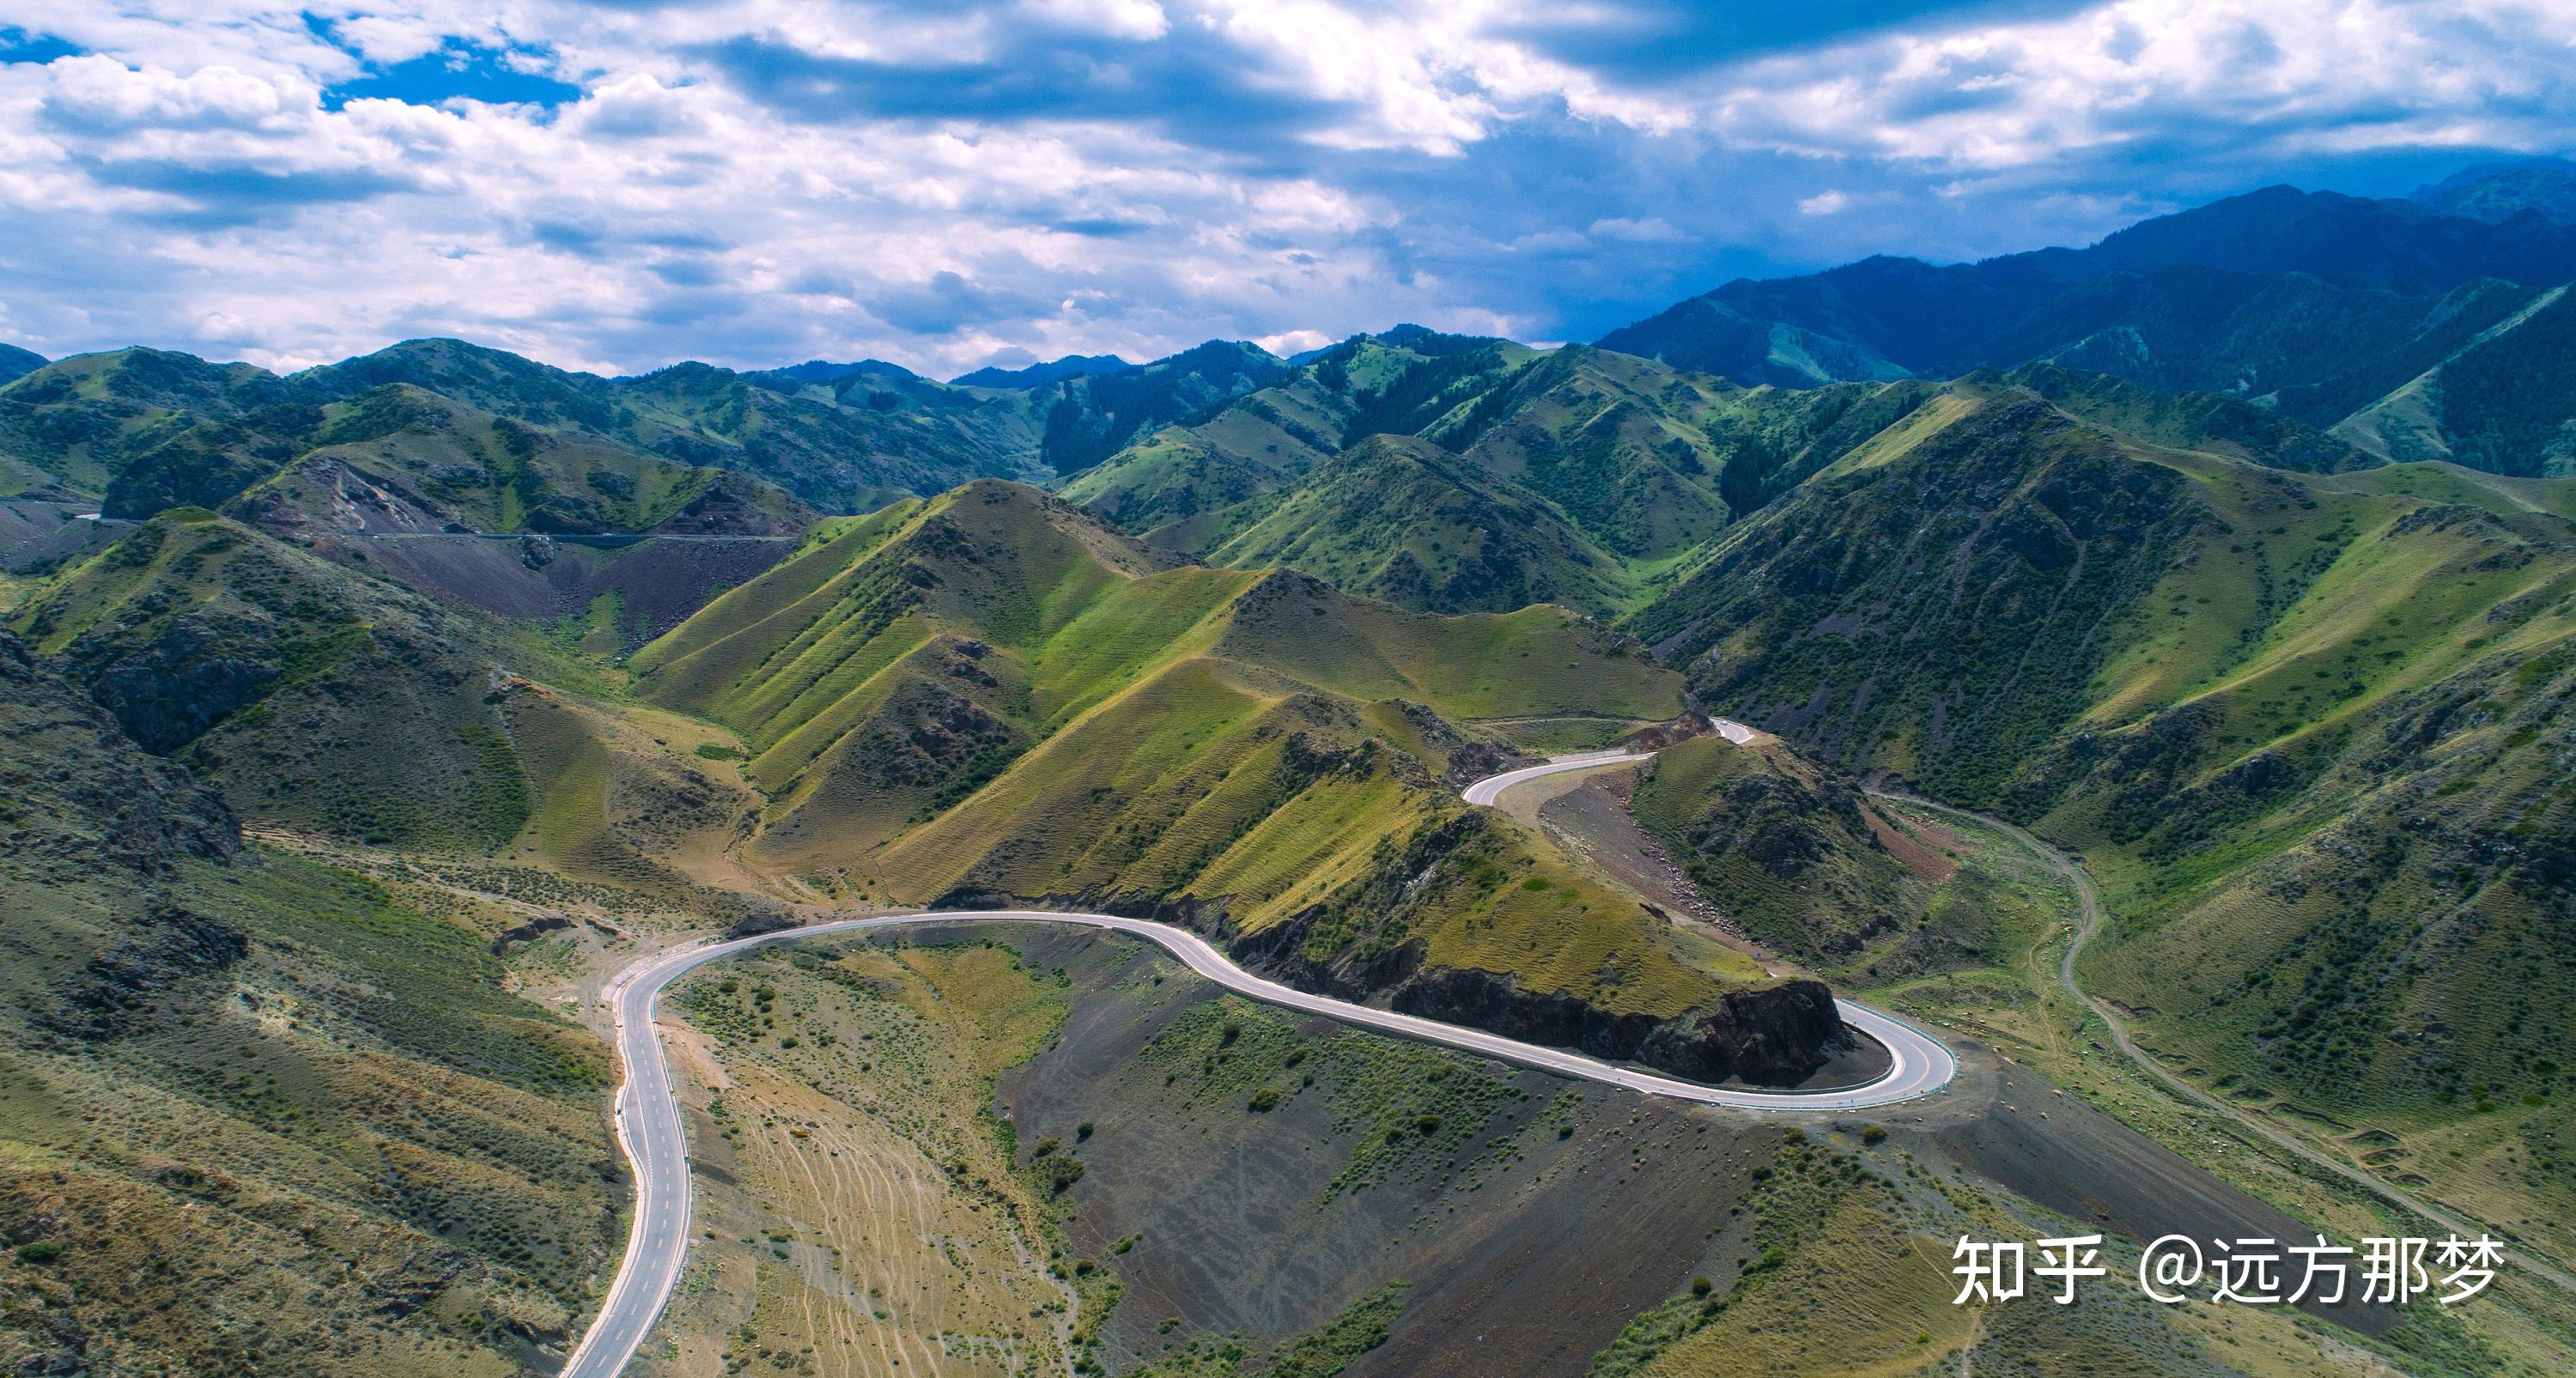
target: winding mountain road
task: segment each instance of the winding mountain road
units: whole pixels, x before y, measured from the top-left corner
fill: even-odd
[[[1886,1075],[1862,1086],[1814,1092],[1713,1087],[1554,1048],[1301,991],[1246,972],[1199,935],[1169,925],[1121,916],[1053,911],[906,912],[829,922],[657,954],[620,973],[603,991],[614,1015],[613,1044],[627,1072],[615,1109],[619,1139],[637,1180],[636,1208],[626,1252],[597,1319],[566,1363],[562,1378],[614,1378],[636,1353],[677,1283],[687,1250],[692,1188],[684,1127],[655,1025],[657,999],[673,981],[698,966],[773,943],[914,925],[1001,922],[1068,924],[1113,930],[1155,942],[1202,976],[1249,998],[1358,1026],[1447,1046],[1555,1073],[1673,1099],[1759,1110],[1849,1110],[1890,1104],[1937,1092],[1955,1076],[1957,1061],[1938,1040],[1907,1022],[1851,1001],[1836,1001],[1845,1022],[1885,1044],[1892,1060]],[[1463,791],[1468,803],[1489,804],[1505,787],[1538,776],[1648,758],[1650,751],[1577,754],[1476,782]]]

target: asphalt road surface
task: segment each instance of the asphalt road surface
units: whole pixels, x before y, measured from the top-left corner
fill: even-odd
[[[1233,991],[1271,1004],[1648,1095],[1756,1110],[1846,1110],[1893,1104],[1939,1091],[1956,1074],[1956,1060],[1939,1041],[1907,1022],[1850,1001],[1836,1001],[1845,1022],[1885,1044],[1892,1058],[1887,1074],[1862,1086],[1810,1092],[1707,1086],[1554,1048],[1300,991],[1246,972],[1198,935],[1161,923],[1117,916],[1053,911],[951,911],[885,915],[831,922],[666,952],[621,972],[604,991],[614,1013],[614,1045],[627,1073],[617,1104],[617,1132],[636,1179],[636,1207],[628,1247],[600,1314],[563,1369],[563,1378],[609,1378],[621,1372],[643,1342],[679,1279],[688,1243],[692,1187],[683,1125],[655,1024],[656,1002],[669,983],[694,968],[762,945],[907,925],[997,921],[1072,924],[1120,931],[1161,945],[1199,974]],[[1546,774],[1644,758],[1651,752],[1575,755],[1477,782],[1464,792],[1470,803],[1486,804],[1511,783]]]

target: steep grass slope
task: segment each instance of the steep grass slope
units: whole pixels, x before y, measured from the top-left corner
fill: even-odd
[[[244,847],[224,803],[177,766],[141,751],[71,684],[0,632],[0,798],[0,923],[11,939],[0,954],[0,1232],[15,1248],[0,1269],[0,1364],[24,1373],[299,1370],[334,1374],[515,1373],[573,1332],[618,1244],[615,1152],[595,1107],[608,1073],[604,1047],[557,1015],[504,992],[486,933],[407,910],[359,878]]]
[[[679,722],[654,723],[606,698],[612,679],[522,628],[445,605],[201,510],[178,509],[136,526],[113,545],[35,588],[12,623],[146,749],[186,764],[253,822],[379,846],[460,854],[518,853],[576,876],[639,884],[671,881],[669,871],[645,855],[696,831],[729,827],[730,791],[683,756],[706,729]]]
[[[1151,544],[1235,568],[1296,567],[1356,593],[1435,611],[1499,610],[1549,600],[1605,616],[1634,605],[1638,589],[1690,555],[1742,513],[1767,502],[1934,395],[1931,385],[1847,385],[1804,394],[1744,388],[1617,353],[1577,346],[1541,353],[1493,341],[1393,332],[1345,342],[1280,383],[1127,449],[1066,486],[1064,495]]]
[[[1874,948],[1886,957],[1884,971],[1907,971],[1926,964],[1921,955],[1890,951],[1931,935],[1916,932],[1933,906],[1933,885],[1881,839],[1906,835],[1847,780],[1836,779],[1767,734],[1743,745],[1717,737],[1692,739],[1664,749],[1640,776],[1630,805],[1638,821],[1664,839],[1694,886],[1747,934],[1818,964],[1847,965]]]
[[[0,387],[0,447],[22,478],[45,474],[72,492],[99,497],[108,516],[140,519],[174,506],[226,507],[284,530],[688,531],[760,534],[797,528],[811,516],[783,493],[755,478],[649,454],[611,433],[624,415],[572,388],[570,400],[552,396],[525,377],[516,389],[425,368],[411,371],[456,386],[462,396],[444,395],[402,380],[354,390],[329,386],[330,374],[283,379],[247,365],[215,365],[178,353],[129,349],[56,361]],[[541,367],[495,353],[487,372],[539,376]]]
[[[202,509],[179,509],[139,525],[108,550],[64,572],[21,607],[14,624],[42,654],[63,657],[69,671],[147,750],[181,756],[249,813],[320,831],[416,846],[483,850],[512,836],[524,819],[528,786],[485,699],[509,655],[486,628],[425,598],[328,563]]]
[[[1822,472],[1790,498],[1731,530],[1687,576],[1627,623],[1674,663],[1688,662],[1710,705],[1820,748],[1833,763],[1884,765],[1956,798],[1980,797],[2019,758],[2045,744],[2086,705],[2105,642],[2095,628],[2159,579],[2187,517],[2178,473],[2129,461],[2110,437],[2015,389],[1986,395],[1962,388],[1921,409]]]
[[[1465,413],[1446,416],[1425,429],[1426,438],[1462,452],[1475,468],[1551,501],[1594,541],[1623,560],[1651,562],[1667,559],[1715,534],[1735,514],[1720,490],[1723,463],[1710,428],[1738,391],[1711,376],[1682,374],[1635,358],[1571,345],[1538,359]]]
[[[276,377],[246,364],[214,364],[179,353],[135,348],[68,358],[31,370],[0,388],[0,453],[86,496],[116,495],[118,514],[183,503],[218,504],[294,453],[288,434],[310,426],[319,416],[293,400]]]
[[[977,903],[1051,896],[1173,913],[1230,939],[1246,957],[1323,988],[1391,994],[1397,1003],[1720,1074],[1788,1075],[1834,1032],[1821,987],[1763,988],[1743,961],[1671,928],[1494,813],[1460,804],[1442,774],[1505,755],[1484,724],[1577,719],[1601,733],[1678,714],[1677,683],[1620,642],[1549,606],[1496,615],[1432,618],[1365,601],[1305,576],[1180,566],[1064,502],[1016,485],[988,483],[818,530],[802,553],[716,603],[635,658],[641,693],[733,727],[753,753],[745,772],[770,798],[747,852],[765,864],[907,902]]]
[[[800,503],[827,511],[863,510],[988,474],[1039,479],[1086,467],[1140,435],[1277,380],[1287,366],[1252,345],[1216,343],[1119,373],[1058,377],[1029,388],[953,387],[884,367],[747,373],[687,362],[637,378],[598,378],[452,339],[422,339],[282,378],[246,364],[214,364],[183,354],[137,348],[33,364],[0,384],[0,493],[54,484],[105,501],[111,514],[141,518],[175,505],[220,507],[260,484],[259,509],[282,523],[432,531],[451,523],[489,530],[673,530],[759,533],[801,525]]]
[[[2576,363],[2576,305],[2563,286],[2554,288],[2400,387],[2334,425],[2334,433],[2359,448],[2391,461],[2450,460],[2476,470],[2516,477],[2565,477],[2576,472]]]
[[[2313,477],[2138,441],[2081,421],[2018,389],[1996,389],[1901,449],[1862,453],[1728,535],[1690,579],[1630,623],[1691,674],[1710,706],[1769,725],[1845,767],[1896,772],[1946,798],[1994,807],[2074,845],[2107,877],[2118,922],[2087,958],[2087,981],[2138,1011],[2146,1038],[2215,1086],[2338,1119],[2464,1135],[2495,1156],[2517,1140],[2555,1165],[2566,1126],[2557,1080],[2571,1029],[2547,1012],[2576,990],[2576,952],[2564,943],[2569,792],[2563,787],[2576,564],[2552,488],[2439,469]],[[2515,1212],[2576,1203],[2559,1167],[2513,1167]],[[2445,1190],[2484,1191],[2474,1156],[2408,1162]]]
[[[1353,338],[1267,386],[1179,424],[1148,434],[1066,483],[1063,495],[1130,533],[1179,551],[1207,549],[1256,518],[1269,498],[1369,434],[1413,434],[1468,407],[1535,356],[1520,345],[1414,330]]]
[[[694,467],[720,467],[767,480],[824,511],[864,510],[982,476],[1041,478],[1084,468],[1139,434],[1275,380],[1285,366],[1254,346],[1217,342],[1117,374],[1063,377],[1025,390],[949,386],[881,366],[744,373],[688,362],[635,378],[608,379],[565,371],[457,340],[414,340],[289,379],[295,394],[316,401],[344,400],[387,384],[409,384],[514,420],[610,440]]]
[[[1624,565],[1585,536],[1555,505],[1525,490],[1487,480],[1472,463],[1412,437],[1372,437],[1320,466],[1243,528],[1203,552],[1211,563],[1242,569],[1288,568],[1310,573],[1352,593],[1410,609],[1440,612],[1509,611],[1545,601],[1599,614],[1625,604],[1631,579]]]

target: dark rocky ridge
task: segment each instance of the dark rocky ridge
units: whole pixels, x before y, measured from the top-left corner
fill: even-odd
[[[1127,892],[1050,895],[1030,900],[990,890],[960,887],[932,903],[933,909],[964,910],[1034,907],[1107,913],[1174,924],[1217,940],[1244,969],[1305,991],[1651,1068],[1709,1084],[1736,1080],[1765,1085],[1791,1085],[1822,1069],[1833,1054],[1855,1046],[1825,985],[1809,979],[1728,992],[1713,1005],[1667,1019],[1605,1010],[1565,993],[1522,991],[1509,977],[1478,969],[1426,967],[1418,939],[1371,957],[1316,961],[1301,952],[1323,910],[1313,909],[1252,935],[1235,930],[1224,898],[1156,897]]]

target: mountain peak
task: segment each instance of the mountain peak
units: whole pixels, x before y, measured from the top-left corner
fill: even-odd
[[[2483,163],[2462,170],[2442,180],[2416,189],[2408,199],[2443,213],[2499,225],[2526,211],[2562,224],[2576,224],[2576,161],[2552,157]]]
[[[877,359],[869,358],[846,363],[836,363],[815,358],[799,364],[765,371],[770,375],[804,383],[827,383],[855,375],[869,375],[913,380],[921,376],[899,365]]]
[[[952,385],[1006,389],[1026,388],[1069,378],[1124,372],[1138,366],[1115,354],[1089,355],[1068,354],[1051,361],[1039,362],[1015,369],[987,366],[950,379]]]
[[[32,351],[0,342],[0,384],[4,384],[44,366],[49,362],[45,357]]]

